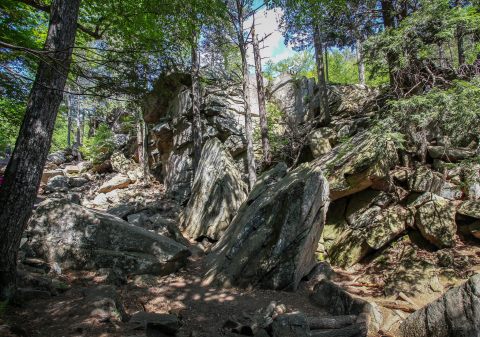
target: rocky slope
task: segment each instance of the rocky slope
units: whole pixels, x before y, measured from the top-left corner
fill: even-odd
[[[235,87],[210,83],[203,92],[202,121],[205,142],[198,171],[193,178],[190,102],[188,77],[176,73],[162,77],[146,100],[145,120],[149,125],[149,165],[157,181],[145,182],[130,148],[120,145],[108,161],[109,173],[101,173],[88,162],[72,162],[76,157],[62,151],[51,155],[44,174],[40,199],[22,243],[19,268],[21,304],[33,298],[36,306],[48,305],[50,318],[62,318],[52,294],[69,303],[84,303],[87,307],[76,315],[89,324],[75,323],[68,335],[126,335],[231,336],[240,334],[260,336],[473,336],[480,309],[477,275],[480,269],[480,166],[476,150],[478,140],[473,139],[469,147],[450,146],[444,135],[431,130],[420,150],[414,140],[401,144],[393,136],[372,128],[383,100],[381,92],[360,86],[331,86],[332,124],[318,127],[318,98],[313,80],[294,80],[284,75],[268,86],[269,98],[283,113],[286,126],[275,131],[287,139],[300,139],[290,168],[282,161],[262,174],[251,193],[246,193],[242,105]],[[28,327],[48,336],[62,330],[61,326],[50,329],[31,322]],[[438,323],[442,316],[448,317],[447,327]],[[16,315],[31,315],[21,308]]]

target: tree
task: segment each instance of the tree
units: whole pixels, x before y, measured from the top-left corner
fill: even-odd
[[[283,12],[282,21],[281,23],[286,45],[291,42],[296,50],[303,50],[309,47],[313,43],[317,68],[317,73],[320,96],[321,123],[327,125],[330,123],[330,117],[328,97],[328,89],[326,83],[324,56],[324,47],[326,43],[325,39],[327,31],[325,23],[328,16],[328,9],[336,3],[332,0],[324,0],[320,1],[312,0],[303,0],[299,1],[287,0],[277,0],[272,3],[282,8]]]
[[[5,175],[5,184],[0,187],[0,203],[2,207],[0,211],[0,299],[10,299],[15,292],[16,260],[21,237],[32,210],[50,146],[54,124],[61,101],[70,65],[72,52],[75,41],[80,0],[53,0],[50,9],[50,19],[47,37],[42,54],[44,58],[39,62],[36,78],[30,94],[24,118],[12,157],[7,167]]]
[[[270,166],[271,162],[271,156],[268,135],[267,113],[266,108],[265,90],[264,85],[264,81],[262,73],[262,67],[259,43],[258,41],[258,37],[255,30],[255,20],[253,20],[251,32],[252,36],[252,45],[254,54],[255,68],[256,77],[257,83],[257,90],[259,110],[260,126],[263,154],[263,160],[266,167]]]
[[[255,11],[252,8],[253,0],[229,0],[227,3],[227,11],[230,21],[234,28],[235,32],[234,40],[239,50],[241,58],[241,76],[243,100],[245,107],[245,132],[247,143],[247,166],[248,172],[249,188],[252,189],[256,181],[256,168],[253,145],[252,122],[250,103],[248,94],[249,86],[249,75],[247,55],[247,47],[250,34],[245,24],[246,20],[253,15]]]

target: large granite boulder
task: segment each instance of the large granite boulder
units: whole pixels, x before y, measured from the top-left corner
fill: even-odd
[[[215,282],[224,286],[235,285],[242,287],[255,286],[260,288],[295,290],[302,278],[309,273],[316,263],[314,253],[322,231],[328,206],[328,183],[319,167],[313,164],[304,164],[282,177],[286,171],[277,167],[261,177],[240,209],[222,238],[214,247],[208,261],[209,269],[206,279],[207,283]]]
[[[185,220],[182,227],[186,234],[193,239],[197,239],[203,237],[207,237],[212,240],[219,240],[221,236],[228,226],[243,202],[247,197],[248,188],[242,180],[242,176],[235,164],[233,159],[224,146],[217,138],[212,138],[206,142],[203,148],[201,157],[193,185],[190,199],[185,212]]]
[[[453,288],[448,291],[440,298],[410,315],[400,326],[400,332],[403,337],[476,337],[480,336],[480,274],[476,274],[461,286]]]
[[[425,193],[417,198],[410,206],[415,208],[415,225],[426,239],[439,248],[453,247],[454,241],[457,230],[457,226],[455,221],[456,209],[454,205],[448,200],[432,193]]]
[[[364,132],[358,134],[349,140],[337,146],[327,154],[322,157],[315,160],[315,165],[321,167],[330,185],[330,199],[334,200],[357,193],[371,187],[378,189],[383,189],[388,187],[389,173],[391,168],[395,166],[398,162],[398,158],[396,148],[394,142],[387,138]]]
[[[109,180],[102,184],[99,189],[97,193],[105,193],[110,192],[114,190],[121,189],[123,189],[127,187],[132,183],[131,179],[127,176],[122,174],[117,174]]]
[[[57,263],[62,269],[118,268],[127,274],[151,274],[164,275],[175,271],[185,265],[190,252],[188,248],[171,239],[164,237],[130,224],[121,219],[109,214],[91,210],[64,200],[47,200],[39,205],[30,220],[27,232],[28,240],[27,244],[35,254],[52,264]]]

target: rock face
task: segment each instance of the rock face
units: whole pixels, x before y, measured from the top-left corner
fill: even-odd
[[[214,240],[219,240],[221,236],[228,226],[243,202],[247,197],[247,186],[242,180],[241,174],[236,167],[233,159],[224,146],[217,138],[212,138],[206,142],[203,148],[201,157],[193,185],[192,194],[185,212],[185,220],[182,227],[187,235],[194,239],[205,237]]]
[[[478,337],[480,334],[479,328],[480,324],[480,273],[472,277],[463,285],[452,289],[446,292],[442,297],[410,315],[401,325],[400,330],[403,337],[428,337],[432,336],[439,337]]]
[[[280,108],[291,122],[296,123],[301,123],[313,118],[313,112],[310,107],[309,100],[314,94],[315,80],[311,79],[303,78],[297,81],[288,74],[283,74],[275,79],[274,83],[272,83],[269,94],[271,98]]]
[[[317,165],[304,164],[282,177],[282,168],[277,168],[261,177],[222,238],[214,247],[208,261],[210,269],[205,280],[226,285],[237,285],[241,287],[254,286],[262,288],[296,290],[302,277],[309,273],[316,264],[314,252],[324,224],[326,211],[328,207],[328,183]]]
[[[322,168],[330,184],[330,197],[332,201],[364,190],[372,186],[382,189],[388,179],[390,170],[398,161],[397,151],[393,142],[387,139],[382,139],[366,132],[357,135],[348,142],[341,144],[333,149],[330,153],[314,161],[316,165]]]
[[[191,75],[174,74],[161,79],[156,85],[163,90],[154,90],[146,100],[144,111],[146,121],[154,125],[150,137],[152,141],[149,151],[152,158],[152,164],[151,171],[157,178],[165,183],[168,195],[173,199],[182,204],[186,204],[190,196],[193,180],[193,166],[192,109],[189,84],[182,80]],[[226,147],[234,159],[240,171],[244,171],[244,159],[246,152],[246,142],[244,136],[244,126],[243,105],[240,93],[237,87],[224,84],[207,86],[202,94],[201,121],[202,132],[204,141],[214,137],[218,138]],[[175,75],[178,79],[174,80]]]
[[[36,255],[42,257],[50,263],[56,263],[65,269],[117,268],[128,274],[153,274],[164,275],[175,271],[184,266],[190,251],[184,246],[171,239],[155,234],[126,222],[112,215],[91,210],[68,202],[64,200],[48,200],[39,205],[29,223],[27,234],[29,238],[28,245]]]
[[[451,247],[454,245],[454,240],[457,229],[455,218],[456,211],[455,206],[446,199],[431,193],[426,193],[413,202],[413,206],[416,206],[415,224],[426,239],[435,245],[440,248]]]

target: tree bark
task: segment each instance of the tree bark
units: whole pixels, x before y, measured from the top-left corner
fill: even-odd
[[[53,0],[51,6],[50,21],[44,50],[49,52],[50,58],[39,62],[36,77],[31,90],[25,114],[13,154],[5,172],[5,182],[0,188],[0,299],[10,299],[14,294],[16,286],[16,261],[21,237],[32,211],[50,146],[55,121],[62,98],[71,61],[72,48],[74,46],[80,0]]]
[[[238,31],[237,30],[238,38],[238,44],[241,56],[242,68],[242,83],[243,99],[245,106],[244,110],[245,112],[245,133],[247,144],[247,164],[249,185],[249,189],[252,189],[256,181],[256,169],[253,144],[252,123],[249,95],[249,81],[248,62],[246,52],[247,54],[247,43],[244,34],[245,28],[244,24],[245,16],[245,9],[242,2],[240,0],[236,0]]]
[[[323,49],[325,49],[325,70],[326,82],[327,84],[330,83],[329,72],[329,67],[328,52],[328,48],[327,46]]]
[[[330,124],[330,117],[328,97],[328,90],[326,82],[325,73],[325,69],[323,53],[323,45],[320,28],[319,24],[314,24],[314,44],[315,54],[317,69],[318,81],[320,97],[321,121],[322,124],[326,125]]]
[[[192,106],[193,121],[192,128],[192,132],[194,148],[193,168],[194,174],[197,170],[201,155],[202,147],[201,117],[200,112],[200,101],[199,68],[198,38],[198,36],[195,32],[193,34],[191,46],[191,74],[192,84],[191,88]]]
[[[148,136],[146,130],[146,124],[143,118],[143,114],[142,114],[140,109],[138,109],[137,118],[137,149],[138,153],[139,165],[142,169],[142,177],[144,182],[147,182],[149,180],[148,159],[148,148],[147,150],[148,142]]]
[[[262,72],[262,68],[260,50],[257,36],[255,30],[255,22],[253,22],[252,27],[252,43],[254,55],[257,86],[257,90],[259,110],[260,125],[262,144],[264,166],[269,167],[271,163],[270,145],[268,135],[268,128],[266,106],[265,92]]]
[[[69,149],[71,146],[71,142],[72,122],[72,105],[71,96],[70,94],[66,94],[65,97],[66,97],[67,109],[67,145]]]
[[[361,40],[357,38],[356,43],[356,52],[358,68],[359,83],[363,85],[366,83],[365,69],[365,65],[363,57],[363,45]]]

